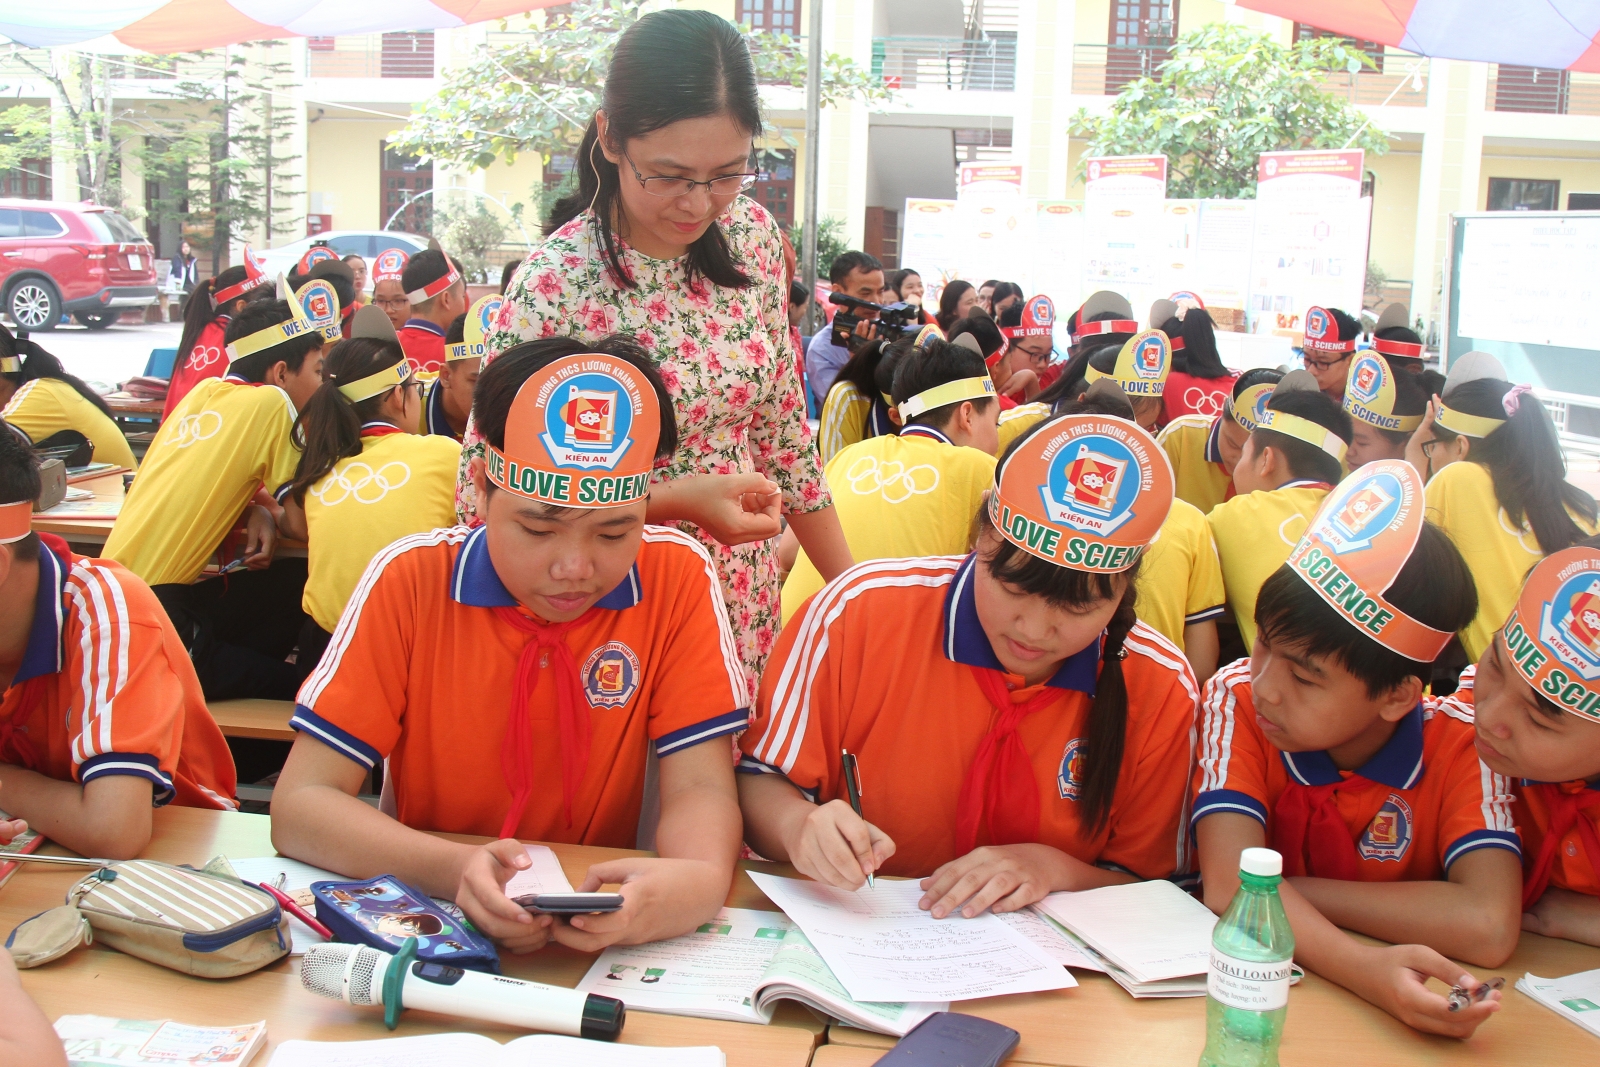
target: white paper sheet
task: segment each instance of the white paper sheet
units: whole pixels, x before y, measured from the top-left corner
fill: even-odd
[[[530,861],[530,867],[514,875],[504,888],[509,899],[529,894],[573,892],[573,888],[553,850],[543,845],[525,845],[526,853]]]
[[[1593,970],[1556,978],[1544,978],[1528,973],[1514,984],[1516,988],[1570,1021],[1600,1037],[1600,970]]]
[[[318,881],[348,881],[345,876],[280,856],[228,860],[241,880],[276,885],[279,874],[285,875],[281,888],[288,895],[295,896],[297,892],[308,890],[312,883]],[[302,955],[310,945],[326,943],[326,939],[291,915],[290,924],[292,944],[290,955]],[[296,902],[314,915],[315,909],[306,893],[296,897]]]
[[[1091,956],[1049,918],[1033,908],[1029,907],[1013,912],[1001,913],[997,917],[1032,941],[1063,966],[1099,972],[1104,972],[1105,967]]]
[[[1203,904],[1169,881],[1153,880],[1073,893],[1060,892],[1050,894],[1034,906],[1057,921],[1139,982],[1152,982],[1206,973],[1209,964],[1210,938],[1217,918]]]
[[[603,1042],[553,1035],[531,1035],[501,1045],[486,1036],[467,1033],[445,1033],[402,1038],[347,1042],[283,1041],[276,1049],[268,1067],[457,1067],[470,1063],[486,1067],[725,1067],[725,1057],[719,1048],[713,1046],[670,1048]]]
[[[1028,938],[987,912],[971,920],[954,916],[940,921],[916,906],[923,892],[915,881],[884,880],[853,893],[809,881],[752,873],[751,878],[804,932],[851,996],[858,1001],[958,1001],[1005,994],[1067,988],[1077,984],[1068,971]]]

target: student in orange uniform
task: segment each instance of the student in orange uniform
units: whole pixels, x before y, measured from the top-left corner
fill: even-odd
[[[460,443],[471,411],[473,392],[478,380],[482,357],[487,353],[484,339],[493,328],[504,299],[498,294],[489,294],[477,300],[467,312],[452,323],[446,339],[445,360],[435,381],[424,385],[423,433],[430,435],[444,435]]]
[[[1100,416],[1068,415],[1042,423],[1001,459],[973,555],[860,563],[828,584],[785,629],[762,680],[756,720],[742,741],[740,793],[750,847],[831,885],[856,889],[871,871],[924,878],[921,906],[936,916],[1017,910],[1049,894],[1188,872],[1183,776],[1190,774],[1196,685],[1181,651],[1134,617],[1134,598],[1141,553],[1160,527],[1172,499],[1170,472],[1154,440],[1136,426]],[[863,822],[844,800],[840,748],[857,754],[866,789]]]
[[[476,421],[489,445],[488,468],[472,465],[482,527],[444,529],[399,540],[375,557],[352,596],[322,662],[301,691],[292,724],[301,731],[273,794],[273,842],[283,853],[359,878],[390,872],[432,894],[455,899],[475,925],[512,952],[532,951],[551,938],[584,951],[681,935],[714,915],[725,899],[739,848],[740,822],[727,738],[747,725],[746,686],[711,561],[696,541],[676,530],[644,525],[649,472],[676,450],[672,401],[648,356],[630,338],[614,337],[594,345],[568,338],[539,339],[506,349],[483,373],[475,399]],[[579,891],[618,881],[627,905],[614,915],[537,919],[505,897],[502,886],[528,860],[516,838],[622,847],[655,847],[662,859],[621,859],[592,866]],[[355,798],[370,770],[385,760],[398,814],[393,819]],[[653,843],[641,821],[649,751],[658,755],[660,816]],[[452,843],[421,831],[497,836],[487,846]]]
[[[1233,475],[1237,494],[1207,514],[1222,567],[1226,596],[1246,649],[1250,648],[1255,634],[1254,607],[1257,590],[1287,557],[1341,474],[1341,465],[1351,434],[1349,417],[1316,388],[1311,376],[1301,370],[1285,375],[1268,399],[1263,419],[1246,443]]]
[[[400,279],[410,306],[410,316],[397,333],[415,372],[427,374],[439,373],[445,358],[445,335],[451,322],[467,310],[466,286],[456,266],[443,252],[428,248],[411,256]]]
[[[1396,373],[1388,358],[1377,351],[1367,350],[1356,354],[1350,364],[1341,407],[1352,419],[1352,435],[1346,461],[1350,469],[1383,459],[1403,459],[1410,439],[1421,424],[1429,402],[1414,374]]]
[[[403,273],[409,261],[407,253],[398,248],[390,248],[380,253],[373,261],[373,304],[383,310],[397,331],[403,328],[410,315],[410,306],[402,281]]]
[[[1319,390],[1336,403],[1341,402],[1348,370],[1361,331],[1359,323],[1347,313],[1339,309],[1313,306],[1306,311],[1302,356],[1306,368],[1316,380]]]
[[[1288,560],[1264,583],[1254,607],[1258,630],[1251,656],[1219,671],[1205,689],[1193,816],[1206,904],[1220,914],[1236,893],[1240,850],[1267,845],[1282,853],[1286,880],[1281,894],[1295,934],[1297,960],[1421,1030],[1465,1037],[1497,1007],[1492,1001],[1451,1013],[1444,997],[1425,988],[1426,977],[1475,989],[1477,982],[1445,956],[1495,968],[1514,950],[1519,936],[1520,842],[1513,823],[1510,781],[1483,768],[1474,746],[1470,712],[1448,699],[1424,697],[1432,663],[1477,607],[1473,578],[1445,533],[1425,521],[1421,479],[1408,463],[1391,459],[1361,467],[1331,494]],[[1340,926],[1393,943],[1393,948],[1362,945],[1341,933]]]
[[[1235,495],[1233,473],[1250,435],[1265,416],[1266,403],[1283,372],[1269,368],[1255,368],[1245,372],[1236,379],[1221,414],[1210,417],[1198,414],[1178,415],[1159,433],[1158,440],[1173,467],[1176,495],[1205,513]]]
[[[192,664],[159,603],[145,584],[113,561],[74,556],[59,539],[31,532],[31,511],[41,489],[36,456],[0,424],[0,605],[0,800],[12,821],[0,824],[0,837],[7,841],[28,826],[82,855],[124,859],[140,855],[150,841],[153,808],[169,803],[234,811],[235,772],[228,746],[207,709]]]
[[[225,374],[228,366],[224,336],[228,326],[250,299],[271,295],[260,291],[273,280],[263,270],[252,248],[245,246],[244,262],[200,283],[187,297],[183,309],[184,325],[162,415],[164,422],[199,381]]]
[[[1460,696],[1474,705],[1477,747],[1482,760],[1494,773],[1520,780],[1517,821],[1525,840],[1525,877],[1522,894],[1523,930],[1600,946],[1600,734],[1600,541],[1595,538],[1553,554],[1534,567],[1512,612],[1476,666],[1463,675]]]

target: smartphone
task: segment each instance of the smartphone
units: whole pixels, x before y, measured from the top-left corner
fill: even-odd
[[[1020,1033],[1010,1028],[976,1016],[940,1011],[930,1016],[904,1037],[875,1063],[875,1067],[997,1067],[1013,1052],[1020,1040]]]
[[[618,893],[573,893],[553,893],[531,894],[513,898],[513,902],[532,912],[557,915],[600,914],[620,911],[624,904],[624,898]]]

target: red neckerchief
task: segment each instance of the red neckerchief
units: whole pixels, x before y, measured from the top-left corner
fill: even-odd
[[[1552,873],[1556,853],[1562,840],[1576,822],[1592,870],[1600,871],[1600,837],[1588,819],[1579,817],[1581,812],[1600,805],[1600,791],[1588,789],[1583,781],[1559,784],[1546,783],[1530,784],[1525,788],[1539,791],[1547,807],[1550,822],[1538,855],[1534,860],[1525,879],[1522,906],[1524,911],[1529,911],[1547,889]]]
[[[1376,783],[1357,774],[1337,782],[1311,786],[1290,780],[1272,811],[1272,848],[1283,856],[1284,877],[1304,875],[1352,881],[1359,880],[1360,866],[1353,836],[1338,810],[1336,794],[1343,789],[1347,794],[1363,792]]]
[[[499,836],[513,839],[533,790],[532,734],[528,710],[541,667],[547,662],[546,652],[553,657],[555,667],[564,815],[568,828],[572,825],[572,802],[587,768],[592,729],[590,719],[580,711],[581,684],[577,664],[566,642],[565,634],[588,616],[588,612],[569,622],[550,624],[527,617],[513,607],[496,606],[492,609],[502,622],[530,636],[519,657],[502,750],[502,774],[512,796],[511,803]]]
[[[975,847],[980,825],[991,844],[1031,843],[1038,838],[1040,805],[1038,785],[1029,755],[1017,731],[1025,717],[1054,703],[1062,696],[1062,690],[1047,686],[1023,703],[1013,703],[1002,671],[969,665],[975,680],[999,717],[979,746],[960,788],[957,822],[958,853],[965,855]]]

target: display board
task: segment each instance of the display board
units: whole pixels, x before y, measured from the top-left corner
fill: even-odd
[[[1447,301],[1446,366],[1468,351],[1481,350],[1499,357],[1512,380],[1559,391],[1600,397],[1600,265],[1600,212],[1489,212],[1452,215]]]

